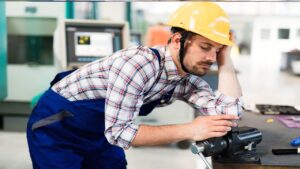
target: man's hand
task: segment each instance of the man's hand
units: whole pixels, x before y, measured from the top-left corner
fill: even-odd
[[[215,115],[213,116],[200,116],[194,119],[190,124],[188,133],[189,132],[191,137],[190,139],[195,141],[199,141],[215,137],[220,137],[226,135],[228,131],[230,131],[232,126],[236,126],[238,125],[234,122],[231,121],[239,119],[237,116],[231,115]]]
[[[228,59],[231,60],[230,56],[231,48],[233,47],[224,45],[220,50],[218,53],[217,58],[217,62],[219,66],[221,66],[225,64],[227,62],[229,62],[225,60],[227,59],[228,61]],[[230,33],[230,40],[234,42],[235,42],[234,36]]]
[[[217,58],[217,63],[219,67],[227,63],[228,62],[230,62],[227,60],[231,60],[230,55],[231,50],[231,46],[223,46],[218,53]]]

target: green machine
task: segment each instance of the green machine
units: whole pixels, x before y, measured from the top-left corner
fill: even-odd
[[[7,42],[6,23],[5,7],[5,3],[4,1],[0,1],[0,100],[3,100],[7,95],[7,72],[6,68],[7,62]]]

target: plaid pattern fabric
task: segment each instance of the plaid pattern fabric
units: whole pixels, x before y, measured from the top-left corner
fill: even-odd
[[[71,101],[91,99],[106,99],[105,106],[105,136],[110,143],[125,148],[129,148],[132,141],[136,134],[139,126],[132,121],[138,116],[140,108],[145,103],[159,99],[162,95],[175,88],[175,90],[171,100],[168,104],[177,99],[183,100],[205,115],[228,114],[239,114],[241,110],[241,102],[239,98],[228,97],[217,91],[213,92],[207,83],[199,77],[192,75],[188,75],[184,77],[179,76],[176,66],[173,61],[169,50],[165,47],[156,47],[161,56],[161,64],[159,64],[158,58],[149,48],[141,46],[136,46],[116,52],[112,55],[90,63],[77,70],[60,81],[53,86],[52,90]]]

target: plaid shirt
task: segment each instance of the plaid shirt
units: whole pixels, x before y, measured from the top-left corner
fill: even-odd
[[[161,56],[161,63],[159,63],[158,58],[149,48],[141,46],[136,46],[116,52],[112,55],[90,63],[77,70],[54,85],[51,89],[71,101],[91,99],[106,99],[105,104],[105,136],[110,143],[128,149],[137,132],[139,126],[132,121],[138,116],[140,108],[144,103],[159,99],[165,93],[175,88],[170,103],[175,99],[179,99],[185,101],[200,112],[206,115],[227,114],[234,114],[239,115],[241,108],[241,103],[240,99],[226,96],[216,90],[214,93],[207,83],[200,77],[192,75],[188,75],[184,77],[180,77],[169,50],[165,47],[156,47]]]

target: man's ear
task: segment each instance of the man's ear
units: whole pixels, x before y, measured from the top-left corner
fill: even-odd
[[[180,48],[180,44],[181,34],[178,32],[174,33],[171,37],[171,42],[173,45],[175,49],[179,49]]]

